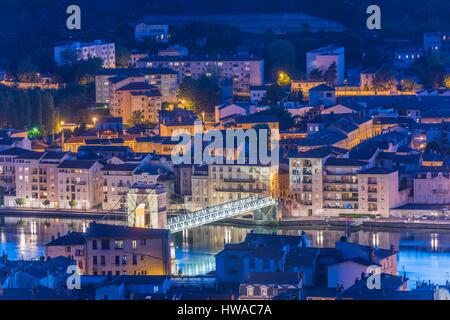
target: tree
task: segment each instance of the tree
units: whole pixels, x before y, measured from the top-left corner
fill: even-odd
[[[374,81],[373,79],[373,84],[376,90],[390,90],[394,87],[395,87],[397,82],[391,69],[387,66],[383,66],[375,72]]]
[[[71,208],[71,209],[75,208],[78,204],[76,200],[73,199],[68,202],[70,203],[68,203]]]
[[[285,72],[284,71],[280,71],[278,74],[277,80],[277,84],[281,86],[287,86],[291,84],[291,79],[289,75]]]
[[[295,48],[290,41],[286,40],[277,39],[269,43],[267,47],[265,55],[267,63],[267,69],[269,72],[269,78],[274,80],[277,79],[278,73],[283,69],[285,73],[294,74],[296,70],[295,71],[296,52]]]
[[[272,84],[267,90],[265,101],[266,103],[271,104],[277,104],[278,102],[282,101],[285,96],[285,92],[283,88],[283,87],[278,84]]]
[[[16,198],[15,201],[16,205],[19,205],[17,206],[21,207],[26,203],[24,198]]]
[[[402,91],[414,91],[420,89],[422,86],[417,83],[414,81],[410,79],[405,79],[401,80],[401,87]]]
[[[188,108],[199,114],[203,112],[210,113],[214,111],[214,107],[221,103],[221,92],[218,84],[218,80],[216,77],[203,75],[197,80],[188,77],[184,79],[179,88],[178,96],[180,100],[184,102],[183,105]]]
[[[118,67],[126,68],[128,65],[130,58],[130,54],[129,50],[125,47],[121,46],[118,46],[116,49],[116,63]]]
[[[27,56],[19,62],[18,68],[17,71],[17,77],[19,81],[24,82],[35,82],[36,80],[36,74],[38,71],[38,67],[32,62],[30,57],[28,56]]]
[[[323,75],[321,71],[318,69],[314,69],[310,72],[309,77],[309,79],[314,80],[321,80],[323,79]]]
[[[425,153],[432,152],[438,153],[441,152],[441,147],[437,141],[430,141],[427,145],[425,149]]]
[[[294,126],[295,122],[292,116],[286,109],[279,106],[272,106],[268,109],[257,113],[257,115],[267,115],[276,117],[279,121],[281,131],[286,130]]]
[[[446,88],[450,89],[450,74],[447,74],[444,79],[443,83],[445,88]]]
[[[47,199],[45,199],[42,204],[44,205],[44,207],[48,209],[49,205],[50,205],[50,201]]]
[[[130,121],[134,126],[141,126],[144,122],[144,114],[140,111],[134,111],[132,114]]]
[[[336,83],[337,77],[337,67],[335,62],[333,62],[329,67],[323,74],[323,80],[328,83],[331,84],[332,84]]]

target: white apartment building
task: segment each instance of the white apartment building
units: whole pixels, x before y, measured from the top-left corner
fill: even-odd
[[[336,80],[334,84],[339,85],[344,84],[345,62],[345,47],[337,47],[332,45],[330,46],[323,47],[307,52],[307,59],[306,63],[307,71],[308,78],[312,71],[316,69],[322,72],[322,73],[328,70],[329,67],[334,63],[336,64],[337,74]]]
[[[15,196],[11,196],[5,197],[5,205],[13,207],[17,205],[16,199],[23,199],[25,204],[21,205],[25,207],[42,208],[59,208],[58,167],[65,160],[70,158],[69,154],[54,152],[35,152],[31,151],[15,158],[14,162],[15,168]]]
[[[388,216],[389,210],[407,202],[407,192],[400,192],[398,182],[398,171],[381,168],[370,168],[368,162],[346,158],[346,154],[332,147],[322,147],[301,153],[289,159],[289,181],[292,200],[292,216],[337,216],[341,214],[368,214]]]
[[[59,207],[65,209],[81,209],[83,210],[95,208],[102,203],[103,189],[102,172],[101,170],[102,166],[99,162],[92,160],[88,161],[76,160],[64,160],[58,167],[59,193]]]
[[[253,196],[270,196],[277,197],[279,192],[278,187],[278,164],[266,165],[259,164],[255,165],[225,164],[213,164],[208,167],[209,185],[209,205],[216,205],[247,198]],[[196,196],[193,185],[192,196]]]
[[[149,56],[144,60],[138,62],[138,66],[142,68],[168,68],[176,70],[178,73],[179,81],[181,81],[186,77],[190,77],[197,80],[201,75],[212,76],[216,76],[220,81],[228,79],[232,79],[233,92],[235,95],[244,94],[249,94],[250,90],[250,86],[261,86],[264,82],[264,60],[250,56],[245,57],[239,56],[228,57],[223,56]]]
[[[103,194],[102,209],[105,210],[119,211],[126,209],[127,199],[127,193],[133,184],[133,173],[137,168],[139,164],[131,163],[125,163],[121,164],[107,164],[101,169],[103,181]]]
[[[103,104],[110,104],[115,89],[128,83],[137,81],[142,82],[146,82],[160,90],[162,101],[165,102],[173,103],[177,101],[178,80],[177,72],[171,69],[165,68],[156,68],[152,69],[148,68],[144,69],[137,69],[131,68],[127,69],[116,68],[112,69],[103,69],[96,73],[95,79],[96,89],[96,103]]]
[[[105,43],[100,40],[97,40],[91,43],[73,42],[57,46],[54,49],[54,56],[55,62],[59,65],[63,65],[69,63],[68,59],[73,58],[77,60],[87,60],[90,58],[101,58],[103,62],[103,68],[115,68],[116,64],[115,49],[115,43]]]
[[[158,42],[168,42],[169,38],[169,27],[168,25],[164,25],[158,24],[156,25],[150,24],[141,23],[135,26],[135,39],[139,41],[142,41],[146,39],[144,38],[151,38],[157,41]]]
[[[0,189],[5,193],[9,193],[14,191],[16,187],[15,174],[15,159],[20,156],[26,153],[30,152],[30,150],[15,147],[0,152]]]
[[[414,203],[421,204],[450,204],[450,168],[439,166],[431,166],[427,167],[422,167],[414,178]]]

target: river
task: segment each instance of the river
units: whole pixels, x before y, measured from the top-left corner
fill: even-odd
[[[421,280],[442,284],[449,280],[450,272],[450,232],[434,232],[413,230],[403,231],[367,231],[363,230],[350,234],[349,241],[386,248],[392,245],[399,251],[398,260],[398,271],[405,274],[410,280],[410,287],[414,287],[416,281]],[[251,229],[238,227],[214,225],[210,225],[175,234],[172,240],[175,247],[175,260],[172,266],[172,272],[176,273],[180,271],[185,275],[205,274],[215,269],[214,255],[224,248],[224,244],[244,241],[246,235]],[[44,244],[49,242],[52,236],[63,235],[71,231],[83,231],[89,226],[89,221],[85,220],[24,218],[0,217],[0,254],[6,253],[11,260],[20,259],[32,259],[44,254]],[[335,242],[341,237],[343,231],[326,229],[320,230],[304,229],[312,241],[312,246],[321,247],[333,247]],[[255,232],[276,232],[281,234],[298,235],[302,230],[298,228],[285,229],[257,228]]]

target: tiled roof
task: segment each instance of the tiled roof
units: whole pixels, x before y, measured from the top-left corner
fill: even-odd
[[[89,169],[94,166],[95,163],[97,163],[97,161],[93,160],[84,161],[82,160],[65,160],[57,167],[60,169]]]

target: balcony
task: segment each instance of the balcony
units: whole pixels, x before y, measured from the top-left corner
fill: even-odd
[[[256,181],[256,179],[252,178],[226,178],[225,177],[224,182],[231,183],[255,183]]]
[[[371,185],[376,185],[377,183],[377,181],[375,180],[368,180],[368,184]]]
[[[368,193],[377,193],[377,189],[375,188],[373,189],[369,188],[368,191]]]
[[[368,198],[368,202],[375,202],[375,203],[379,200],[376,198]]]
[[[225,188],[227,187],[218,187],[214,189],[218,192],[233,192],[252,193],[261,193],[265,191],[266,190],[254,188],[248,189],[235,187],[235,188],[231,187]]]

